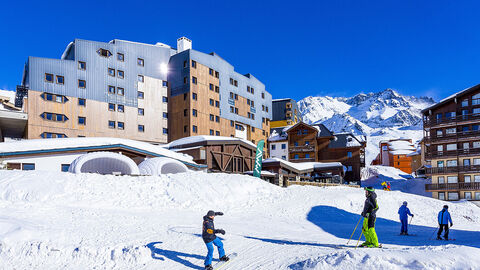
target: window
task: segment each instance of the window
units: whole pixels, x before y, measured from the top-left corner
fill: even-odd
[[[310,158],[310,154],[306,153],[308,154],[305,154],[305,158]]]
[[[480,108],[474,108],[472,111],[473,114],[480,114]]]
[[[108,68],[108,75],[114,77],[115,77],[115,69],[111,68]]]
[[[123,62],[125,58],[123,53],[117,53],[117,60]]]
[[[57,75],[56,78],[56,83],[58,84],[62,84],[63,86],[64,82],[64,76]]]
[[[103,57],[110,57],[112,55],[110,51],[102,48],[101,47],[98,51],[97,49],[97,54],[98,54]]]
[[[237,100],[238,100],[238,94],[234,94],[234,99]]]
[[[247,99],[247,105],[250,105],[250,99]]]
[[[183,63],[183,67],[186,68],[187,66],[188,65],[186,59]]]
[[[268,106],[266,106],[266,112],[270,111],[269,110]]]
[[[473,143],[473,148],[480,148],[480,141],[476,141],[474,142]]]
[[[250,93],[250,86],[247,86],[247,92]]]
[[[81,70],[86,70],[86,62],[78,61],[78,69]]]
[[[285,160],[286,160],[286,156],[282,156],[282,159]]]
[[[143,68],[144,64],[144,59],[140,58],[137,58],[137,64],[138,66],[142,66]]]
[[[45,112],[40,115],[43,119],[45,119],[51,121],[64,122],[68,120],[68,119],[69,118],[62,114],[58,114]]]
[[[297,155],[296,153],[294,156],[294,159],[298,159],[299,157],[298,153]]]
[[[64,96],[60,95],[58,95],[47,93],[43,93],[40,95],[42,99],[49,101],[52,101],[60,103],[64,103],[68,101],[68,98]]]
[[[298,146],[298,142],[294,142],[294,146],[297,147]]]
[[[184,116],[187,116],[188,112],[188,110],[186,109],[184,109]]]
[[[192,64],[192,68],[196,68],[197,66],[197,65],[196,61],[192,60],[191,63]]]
[[[118,87],[117,88],[117,94],[123,96],[124,94],[124,88]]]
[[[235,107],[234,110],[235,108],[235,114],[239,114],[239,112],[238,108]]]
[[[197,94],[196,93],[192,93],[192,98],[193,100],[197,100]]]
[[[447,144],[446,147],[447,151],[457,150],[457,144]]]
[[[470,183],[471,181],[471,176],[469,175],[465,175],[464,178],[464,182],[466,183]]]
[[[271,148],[272,150],[276,150],[276,145],[274,144],[272,144]]]
[[[353,171],[353,167],[351,166],[347,166],[347,171]]]
[[[456,192],[448,192],[448,200],[458,200],[459,198],[459,194]]]
[[[466,99],[462,100],[462,104],[461,102],[462,107],[464,107],[468,106],[468,99]]]
[[[438,195],[438,199],[441,200],[445,200],[445,193],[443,192],[439,192]]]
[[[311,144],[310,143],[309,141],[305,141],[305,145],[307,146]]]
[[[192,77],[192,82],[193,84],[197,84],[197,78],[193,76]]]
[[[467,200],[471,200],[472,198],[472,193],[470,192],[466,192],[464,193],[465,195],[465,199]]]
[[[185,125],[184,128],[184,132],[185,134],[188,130],[188,126]]]
[[[35,164],[33,163],[22,163],[22,170],[35,170]]]
[[[457,165],[457,160],[447,160],[447,167],[456,167]]]
[[[475,192],[475,200],[480,200],[480,192]]]
[[[445,114],[445,118],[455,118],[456,114],[456,112],[446,112]]]
[[[168,113],[167,112],[163,112],[163,118],[168,119]]]
[[[474,182],[478,183],[479,181],[480,183],[480,175],[474,175]]]
[[[347,152],[347,157],[350,158],[352,157],[352,152]]]
[[[139,115],[143,116],[144,114],[144,109],[142,108],[138,108],[138,115]]]
[[[144,76],[142,75],[138,75],[138,81],[143,83],[144,81]]]
[[[78,87],[81,88],[86,88],[86,81],[84,80],[78,80]]]
[[[163,103],[168,103],[168,97],[164,96],[162,98]]]
[[[118,129],[120,130],[124,130],[124,122],[118,122]]]
[[[115,127],[115,121],[108,121],[108,127],[112,129],[116,128]]]
[[[193,133],[197,133],[197,126],[195,125],[193,125],[192,128]]]
[[[219,72],[217,71],[215,71],[215,77],[218,78],[219,78]]]
[[[210,129],[210,131],[209,129],[210,135],[214,135],[214,130]]]
[[[124,111],[124,105],[117,105],[117,111],[123,113]]]
[[[215,101],[215,107],[219,108],[219,101]]]
[[[251,132],[255,132],[255,127],[251,127]]]
[[[234,125],[234,121],[231,120],[230,122],[230,126],[233,127],[234,127],[235,123]]]
[[[214,115],[212,114],[210,114],[209,117],[210,121],[214,121],[215,119]]]
[[[108,86],[108,93],[111,94],[115,94],[115,87],[113,86]]]
[[[81,125],[86,125],[86,117],[83,117],[79,116],[78,119],[78,124]]]
[[[438,130],[436,131],[437,137],[442,137],[443,132],[441,131],[443,130]]]
[[[455,134],[456,132],[456,128],[450,128],[446,129],[446,134]]]
[[[220,121],[220,117],[219,116],[215,116],[215,122],[219,123]]]
[[[78,100],[78,105],[81,106],[86,106],[86,99],[80,98]]]
[[[444,167],[444,161],[437,161],[437,167],[441,167],[439,168]]]
[[[437,145],[437,150],[438,152],[442,152],[443,150],[443,145]]]
[[[214,106],[214,100],[213,99],[209,99],[209,102],[210,106]]]
[[[214,90],[214,85],[210,83],[209,86],[209,90],[213,90],[212,91]]]
[[[61,171],[64,172],[68,172],[69,170],[70,164],[61,164]]]
[[[215,86],[215,92],[218,93],[219,93],[219,86]]]
[[[473,161],[473,165],[480,165],[480,158],[474,158]]]
[[[467,142],[468,143],[463,143],[463,147],[464,151],[466,148],[468,152],[469,147],[469,143]]]
[[[138,91],[137,94],[138,99],[144,99],[144,92],[140,91]]]
[[[470,163],[470,159],[464,159],[463,162],[463,166],[470,166],[471,164]]]
[[[116,104],[110,103],[108,105],[108,110],[111,111],[115,111],[115,105]]]
[[[120,70],[117,70],[117,77],[123,79],[124,77],[124,71]]]
[[[265,93],[262,92],[261,96],[263,100],[265,97]]]
[[[195,117],[197,117],[197,110],[196,109],[192,109],[192,115]]]
[[[480,103],[480,94],[475,94],[477,95],[473,95],[472,98],[472,105],[479,105]]]
[[[162,81],[162,86],[164,87],[168,87],[168,81]]]
[[[144,125],[138,125],[138,132],[142,132],[142,134],[145,130],[145,129]]]
[[[163,128],[163,134],[168,134],[168,129],[167,128]]]
[[[209,68],[209,75],[212,75],[213,77],[214,73],[213,69]]]
[[[281,147],[281,149],[286,149],[286,144],[282,144]]]
[[[447,176],[447,183],[458,183],[458,177],[456,176]]]
[[[216,131],[215,134],[216,136],[220,136],[220,131]]]

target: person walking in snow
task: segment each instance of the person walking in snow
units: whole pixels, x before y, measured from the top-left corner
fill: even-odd
[[[220,261],[228,261],[229,259],[225,254],[222,241],[214,235],[218,233],[225,235],[225,231],[222,229],[215,229],[214,224],[214,220],[215,216],[221,216],[224,214],[221,212],[215,212],[211,209],[207,214],[207,215],[203,217],[203,221],[202,238],[206,245],[208,252],[204,263],[205,269],[209,270],[213,270],[212,263],[214,249],[213,245],[215,245],[218,249]]]
[[[363,247],[379,247],[378,238],[375,229],[376,213],[379,208],[377,202],[376,198],[377,196],[372,187],[366,187],[365,192],[366,198],[363,211],[361,215],[364,217],[362,231],[365,236],[366,241],[360,245]]]
[[[398,213],[400,218],[401,224],[401,231],[400,235],[408,235],[408,216],[414,217],[413,216],[415,215],[412,214],[407,206],[407,202],[405,201],[404,201],[402,206],[399,208]]]
[[[449,211],[448,213],[448,205],[444,205],[443,209],[439,212],[438,217],[439,229],[437,235],[437,240],[442,240],[442,238],[440,237],[443,230],[445,231],[444,235],[444,239],[447,240],[449,240],[448,236],[449,232],[449,228],[448,224],[450,221],[450,227],[454,225],[453,224]]]

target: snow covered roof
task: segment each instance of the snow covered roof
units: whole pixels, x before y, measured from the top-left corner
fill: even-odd
[[[283,98],[281,99],[272,99],[272,102],[278,102],[283,101],[294,100],[290,98]]]
[[[440,106],[454,99],[455,98],[460,97],[464,95],[477,90],[480,88],[480,84],[477,84],[477,85],[467,88],[451,95],[441,100],[437,103],[429,107],[422,110],[422,113],[424,113],[430,110]]]
[[[307,162],[295,163],[287,161],[282,159],[276,158],[270,158],[263,160],[262,164],[266,164],[279,162],[284,165],[288,167],[290,167],[299,171],[308,171],[313,170],[316,168],[320,169],[325,168],[342,167],[343,169],[343,165],[339,162],[330,162],[326,163],[318,162]]]
[[[17,141],[13,141],[0,143],[0,156],[9,156],[64,151],[87,150],[95,149],[100,150],[113,147],[122,147],[127,149],[144,153],[147,155],[167,157],[175,159],[192,166],[199,167],[203,167],[203,165],[196,164],[191,156],[168,150],[161,146],[139,141],[121,138],[99,137],[87,137],[83,138],[63,138],[37,139]]]
[[[337,133],[339,134],[334,134],[334,139],[330,141],[329,148],[338,148],[357,147],[361,147],[362,143],[356,136],[351,133]]]
[[[403,140],[395,140],[387,143],[388,145],[389,153],[393,154],[394,155],[407,155],[417,150],[415,146],[411,143],[409,141]]]
[[[285,127],[275,128],[271,129],[271,133],[268,139],[268,141],[272,142],[277,141],[282,141],[287,140],[288,134],[285,132],[292,126],[289,126]]]
[[[22,110],[20,108],[16,108],[14,104],[16,92],[14,91],[4,90],[0,90],[0,110],[7,111],[18,111]]]
[[[261,172],[261,176],[269,176],[273,177],[277,175],[276,174],[271,172],[262,170]],[[245,171],[244,174],[251,175],[253,175],[253,171]]]
[[[256,145],[251,142],[250,141],[238,138],[230,137],[218,136],[201,135],[197,136],[194,136],[182,138],[171,142],[170,143],[163,146],[164,147],[171,149],[172,148],[179,148],[180,146],[198,143],[209,142],[209,141],[226,142],[242,142],[252,147],[256,148]]]

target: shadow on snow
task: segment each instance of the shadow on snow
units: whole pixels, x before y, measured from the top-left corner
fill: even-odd
[[[401,223],[399,222],[377,217],[375,227],[378,237],[380,243],[409,246],[423,246],[427,245],[436,246],[448,244],[454,244],[480,248],[480,232],[474,231],[456,230],[454,226],[450,231],[449,236],[457,241],[446,241],[434,240],[436,237],[436,228],[432,227],[417,225],[409,225],[408,230],[409,234],[415,234],[415,236],[399,236]],[[316,225],[324,231],[333,235],[339,238],[349,239],[350,236],[356,224],[360,218],[360,215],[352,213],[330,206],[314,206],[307,215],[307,220]],[[360,235],[361,229],[363,220],[362,219],[352,239],[355,245]],[[455,216],[453,215],[453,220],[455,223]]]
[[[152,242],[146,245],[151,251],[151,255],[153,259],[160,260],[164,261],[166,257],[171,260],[179,263],[189,268],[194,269],[203,269],[205,268],[194,264],[184,258],[191,258],[201,260],[203,261],[205,258],[205,256],[180,252],[175,251],[171,250],[162,249],[158,247],[162,242]]]

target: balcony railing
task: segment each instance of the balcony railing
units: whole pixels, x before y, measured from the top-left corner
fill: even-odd
[[[438,167],[426,168],[426,174],[430,175],[433,174],[438,174],[457,173],[477,172],[480,172],[480,165],[471,165],[469,166],[460,166],[442,167]]]
[[[463,183],[454,183],[434,184],[426,184],[424,189],[428,192],[437,191],[446,191],[467,190],[480,190],[480,182],[467,183],[461,182]]]
[[[426,151],[425,155],[427,159],[440,157],[444,157],[461,156],[475,154],[480,154],[480,148],[470,148],[466,149],[451,150],[445,151]]]
[[[475,137],[480,136],[480,130],[473,130],[471,131],[462,131],[454,133],[448,134],[444,134],[440,136],[435,135],[437,134],[433,134],[430,136],[426,136],[425,138],[425,142],[437,141],[446,140],[454,140],[458,138],[462,138]]]
[[[315,158],[295,158],[290,161],[297,162],[314,162],[315,160]]]
[[[315,147],[311,145],[306,145],[302,146],[290,146],[289,151],[292,152],[313,152],[315,151]]]
[[[430,127],[435,125],[452,123],[459,122],[476,120],[480,120],[480,114],[468,114],[464,115],[459,115],[451,117],[449,117],[435,118],[434,116],[428,117],[424,120],[424,127]]]

